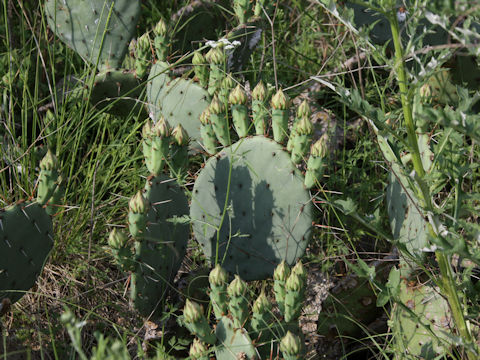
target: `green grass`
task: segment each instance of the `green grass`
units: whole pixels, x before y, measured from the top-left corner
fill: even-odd
[[[126,227],[128,199],[143,187],[147,175],[141,148],[141,129],[146,119],[146,111],[133,113],[122,119],[96,109],[88,102],[89,90],[62,95],[66,90],[60,79],[73,77],[88,83],[95,72],[92,66],[85,65],[81,58],[56,38],[46,24],[42,6],[34,2],[4,1],[1,8],[0,35],[0,207],[34,197],[39,162],[49,147],[57,156],[65,182],[65,195],[54,217],[55,245],[37,285],[2,318],[2,359],[13,358],[19,352],[30,358],[78,359],[68,326],[59,320],[66,305],[84,323],[80,336],[87,357],[100,344],[99,333],[119,340],[134,355],[145,334],[144,320],[128,305],[128,275],[117,268],[107,244],[108,233],[115,227]],[[260,79],[285,89],[292,99],[317,82],[310,78],[317,76],[336,87],[321,86],[307,95],[316,111],[327,111],[339,127],[340,142],[331,153],[321,188],[314,195],[316,211],[313,235],[305,260],[309,266],[321,265],[322,273],[345,276],[344,262],[356,263],[359,257],[370,264],[390,253],[393,245],[381,234],[392,234],[385,204],[385,190],[389,166],[379,148],[377,138],[365,119],[373,116],[340,97],[340,89],[357,90],[361,97],[387,117],[391,124],[385,133],[404,152],[410,152],[398,83],[392,70],[395,66],[392,48],[370,45],[367,38],[351,31],[329,12],[314,2],[294,0],[284,2],[276,8],[256,50],[248,61],[242,74],[252,87]],[[458,253],[465,262],[451,276],[466,318],[475,330],[478,323],[476,268],[480,263],[478,253],[479,155],[476,134],[429,118],[428,131],[438,167],[424,178],[431,187],[432,211],[451,233],[442,249],[449,259]],[[385,326],[378,334],[366,330],[352,339],[332,339],[322,344],[332,350],[331,358],[388,358],[406,349],[398,349],[390,328]],[[165,330],[162,342],[151,344],[153,353],[162,347],[168,354],[185,359],[192,338],[187,331],[176,323],[183,305],[178,294],[188,290],[180,289],[168,298],[170,308],[157,330]],[[443,64],[458,49],[452,47],[418,54],[407,66],[410,99],[440,66],[422,73],[420,69],[433,57]],[[185,2],[157,2],[144,2],[138,35],[151,28],[161,16],[168,18]],[[193,278],[207,266],[199,245],[191,238],[185,262],[186,278]],[[192,159],[185,190],[191,191],[196,173],[205,161],[201,155]],[[425,46],[420,37],[414,36],[404,43],[407,53]],[[349,199],[356,205],[355,212],[341,211],[336,201]],[[386,293],[386,278],[371,279],[376,293]],[[475,109],[453,102],[448,104],[475,119]],[[460,343],[447,358],[466,359]],[[389,288],[389,305],[399,306],[399,294]],[[408,10],[412,19],[424,12],[424,4]],[[362,52],[361,60],[348,69],[341,66]],[[428,281],[440,279],[435,264],[431,265]],[[433,113],[442,115],[444,105],[434,101],[431,106]],[[267,282],[254,282],[252,292],[271,284]],[[478,21],[479,10],[474,7],[468,15]],[[413,33],[415,19],[410,21],[408,33]],[[459,5],[458,16],[468,11]],[[466,246],[454,247],[464,239]]]

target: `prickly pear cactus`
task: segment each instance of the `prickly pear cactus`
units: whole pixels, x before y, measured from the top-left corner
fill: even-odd
[[[7,298],[13,303],[21,298],[35,283],[53,246],[53,227],[51,218],[40,204],[24,202],[8,207],[0,212],[0,300]]]
[[[303,177],[291,161],[288,153],[284,151],[281,145],[269,139],[260,136],[244,139],[226,148],[208,161],[195,182],[190,213],[193,223],[194,236],[201,244],[205,254],[212,263],[219,261],[229,272],[239,274],[243,279],[251,280],[271,277],[275,266],[285,259],[290,265],[303,255],[311,235],[312,209],[310,196],[303,183]]]
[[[47,0],[45,6],[48,24],[58,37],[81,56],[84,60],[96,65],[98,60],[98,69],[108,69],[120,67],[127,51],[129,42],[135,34],[136,26],[140,13],[140,0],[118,0]]]
[[[138,98],[140,97],[143,88],[139,80],[134,72],[123,69],[121,70],[107,70],[96,75],[94,81],[90,99],[90,102],[99,110],[103,109],[114,103],[108,110],[109,113],[119,116],[127,116],[130,112],[134,111],[134,107],[139,104]]]
[[[305,293],[306,273],[302,263],[298,262],[292,270],[283,262],[275,272],[285,274],[287,286],[285,298],[287,306],[276,315],[272,308],[273,306],[263,290],[250,307],[249,303],[250,292],[246,284],[237,274],[232,282],[227,286],[227,273],[219,264],[210,272],[209,279],[211,292],[209,293],[216,320],[216,324],[213,329],[204,313],[201,305],[187,299],[183,312],[183,321],[185,325],[199,340],[195,340],[190,353],[203,353],[208,352],[205,345],[201,349],[197,349],[199,342],[213,345],[217,359],[233,360],[238,359],[269,359],[272,353],[276,354],[280,348],[286,359],[301,359],[303,354],[303,343],[300,339],[302,335],[298,325],[300,311],[291,312],[292,316],[287,320],[289,309],[302,309]],[[274,294],[278,302],[278,295],[275,289]],[[282,344],[278,344],[281,338],[285,339]]]
[[[185,195],[176,183],[167,177],[162,175],[148,180],[146,185],[145,198],[152,204],[147,215],[147,227],[135,254],[136,270],[132,279],[132,299],[136,307],[142,315],[149,315],[163,297],[177,272],[185,255],[187,242],[189,235],[189,225],[171,222],[175,217],[179,217],[188,213],[188,204]],[[162,308],[158,309],[161,313]]]
[[[451,342],[449,335],[453,326],[453,320],[449,306],[447,302],[439,293],[439,289],[427,284],[419,284],[415,282],[409,285],[406,281],[402,281],[400,288],[400,304],[396,304],[393,310],[391,325],[397,345],[397,355],[396,359],[403,359],[407,357],[427,359],[437,359],[441,355],[446,355],[450,353],[449,349]]]
[[[173,127],[179,124],[183,126],[192,139],[191,146],[196,149],[201,149],[200,124],[198,120],[201,114],[209,104],[207,91],[197,84],[190,80],[180,78],[172,79],[167,75],[168,64],[161,62],[157,62],[151,69],[147,85],[147,94],[150,112],[155,122],[162,117]]]
[[[259,355],[251,339],[245,329],[236,327],[231,319],[225,316],[223,316],[218,323],[215,330],[215,334],[218,340],[218,343],[215,352],[216,358],[219,360],[237,360],[242,353],[243,359],[258,359]]]
[[[404,177],[400,175],[401,183],[393,173],[389,173],[389,183],[386,193],[387,208],[390,220],[391,227],[394,239],[404,246],[409,253],[420,261],[425,257],[425,253],[421,250],[428,245],[428,237],[427,224],[422,214],[419,210],[416,197],[413,193],[407,186],[409,186]],[[397,172],[397,176],[401,173]]]

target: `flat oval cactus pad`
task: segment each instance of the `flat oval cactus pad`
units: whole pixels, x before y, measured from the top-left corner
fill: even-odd
[[[276,266],[284,259],[290,264],[294,264],[303,254],[310,238],[312,222],[312,206],[309,193],[305,188],[303,177],[290,160],[290,155],[277,143],[262,136],[243,139],[210,158],[196,180],[193,191],[190,212],[195,236],[203,248],[205,254],[213,265],[217,260],[228,272],[239,274],[245,281],[271,277]]]
[[[4,210],[0,210],[0,300],[7,297],[13,303],[21,298],[35,283],[53,246],[53,225],[50,217],[42,206],[36,203],[23,203],[8,207]]]

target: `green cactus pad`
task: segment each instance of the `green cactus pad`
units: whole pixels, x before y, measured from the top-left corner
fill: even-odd
[[[0,299],[9,298],[12,303],[20,299],[35,283],[53,246],[53,227],[51,219],[41,205],[34,203],[22,203],[8,207],[4,210],[0,210]]]
[[[140,1],[136,0],[104,0],[93,0],[89,1],[83,0],[47,0],[45,7],[48,24],[58,37],[81,56],[85,60],[95,64],[99,58],[99,69],[119,68],[128,49],[128,44],[135,34],[136,26],[140,13]]]
[[[159,61],[151,69],[147,86],[147,93],[150,112],[154,119],[158,119],[163,115],[172,128],[180,124],[183,126],[192,140],[190,147],[198,150],[202,149],[201,144],[200,123],[199,118],[202,112],[206,109],[209,104],[207,91],[195,83],[191,80],[179,78],[171,80],[165,70],[168,65]]]
[[[189,236],[189,226],[183,222],[175,222],[174,219],[188,214],[188,203],[185,195],[176,182],[164,175],[147,179],[145,198],[149,200],[151,207],[147,215],[147,228],[141,240],[136,242],[136,269],[132,276],[132,298],[137,309],[143,316],[162,314],[163,308],[157,304],[163,299],[169,286],[177,272],[186,253],[186,247]]]
[[[412,311],[410,312],[397,304],[393,310],[392,319],[392,327],[397,343],[397,348],[403,352],[398,354],[400,358],[436,359],[440,355],[445,355],[449,354],[448,348],[452,341],[449,335],[454,325],[452,315],[448,303],[439,293],[439,289],[432,286],[416,284],[413,286],[408,286],[404,280],[400,286],[400,300],[403,305]],[[426,328],[429,327],[431,331]]]
[[[233,321],[227,317],[223,316],[220,320],[216,327],[215,333],[218,340],[218,344],[215,351],[216,359],[221,360],[252,359],[260,359],[259,355],[255,348],[252,341],[245,330],[242,328],[235,328]]]
[[[412,191],[408,189],[408,183],[405,177],[398,171],[397,175],[402,181],[402,185],[392,171],[389,175],[389,184],[386,191],[386,198],[391,227],[394,239],[404,246],[409,253],[418,258],[419,261],[425,257],[425,252],[422,252],[422,249],[428,246],[428,235],[427,224],[419,210],[416,198]],[[408,193],[404,190],[407,189]]]
[[[220,225],[224,207],[227,209],[219,235],[218,260],[227,271],[239,274],[244,281],[271,277],[276,266],[285,259],[287,263],[292,264],[303,255],[311,234],[312,216],[312,206],[309,193],[303,185],[303,178],[291,161],[289,154],[282,150],[281,145],[262,136],[255,136],[240,141],[225,149],[208,161],[195,182],[190,214],[196,239],[200,242],[206,256],[211,262],[215,264],[217,247],[217,229]],[[230,187],[228,183],[230,163],[232,166]],[[229,190],[227,202],[227,187]]]
[[[135,106],[141,104],[138,100],[141,94],[143,87],[133,72],[126,70],[108,70],[99,74],[95,78],[91,94],[90,101],[98,110],[108,107],[106,111],[114,115],[127,117],[132,111]]]

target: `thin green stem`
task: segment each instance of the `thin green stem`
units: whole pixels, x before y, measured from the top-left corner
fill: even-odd
[[[397,20],[395,7],[392,7],[389,18],[395,51],[395,70],[397,75],[408,140],[413,162],[414,169],[417,175],[416,179],[419,185],[424,206],[427,212],[435,216],[429,188],[424,180],[425,172],[422,162],[416,135],[412,109],[407,84],[407,79],[404,62],[404,55],[399,32],[399,25]],[[468,328],[458,295],[452,269],[447,256],[440,251],[436,251],[435,255],[439,266],[441,275],[440,286],[449,303],[456,326],[461,337],[469,344],[473,344],[473,339]],[[475,354],[471,351],[467,350],[466,352],[468,359],[472,360],[477,358]],[[432,236],[438,236],[433,229],[432,223],[430,224],[429,231]]]

